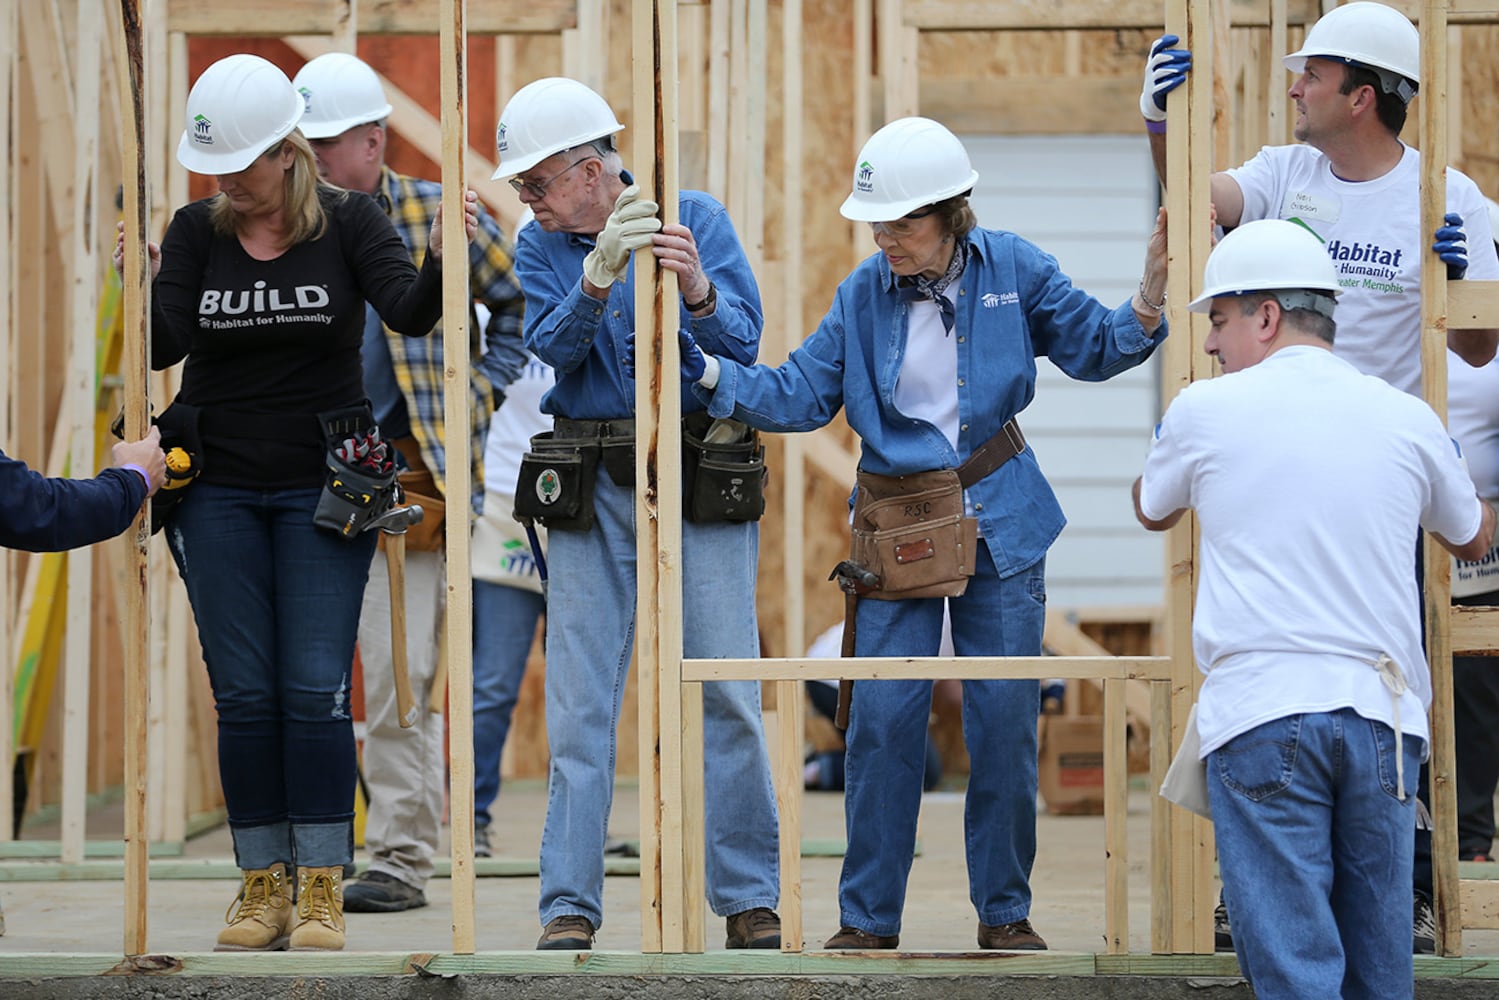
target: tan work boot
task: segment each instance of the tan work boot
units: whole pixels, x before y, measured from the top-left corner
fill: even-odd
[[[288,890],[286,866],[280,862],[268,868],[242,871],[242,891],[226,912],[227,927],[218,934],[215,951],[266,951],[283,950],[287,947],[289,930],[293,922],[293,906]]]
[[[290,936],[290,950],[334,951],[343,949],[345,942],[345,925],[343,909],[342,865],[328,867],[298,867],[297,918]]]

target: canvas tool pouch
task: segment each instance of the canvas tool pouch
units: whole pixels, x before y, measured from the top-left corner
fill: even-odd
[[[851,561],[877,575],[879,587],[863,596],[880,600],[962,596],[974,569],[978,537],[978,520],[964,516],[963,491],[989,475],[1025,448],[1025,440],[1013,418],[955,469],[933,470],[899,476],[883,476],[859,470],[851,531]]]
[[[540,433],[530,439],[530,448],[522,457],[516,490],[513,517],[523,524],[540,522],[550,530],[588,531],[594,522],[593,492],[601,450],[598,436],[569,437],[563,435],[573,422],[558,418],[553,431]]]
[[[862,471],[857,474],[857,494],[853,516],[850,559],[880,577],[880,588],[863,595],[878,600],[961,596],[974,569],[973,560],[977,543],[977,520],[963,517],[963,488],[954,469],[946,469],[899,476],[882,476]]]
[[[764,513],[768,472],[758,432],[739,421],[712,418],[705,412],[684,416],[682,429],[683,483],[683,513],[686,520],[695,523],[758,521]]]

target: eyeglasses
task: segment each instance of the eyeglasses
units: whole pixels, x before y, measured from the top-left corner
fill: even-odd
[[[557,180],[580,164],[597,157],[585,156],[566,167],[546,180],[540,183],[525,181],[515,178],[509,179],[509,184],[516,192],[529,194],[533,200],[540,200],[546,197],[547,188]]]
[[[927,208],[912,212],[896,220],[889,222],[873,222],[869,223],[872,233],[876,235],[883,233],[897,240],[907,237],[913,234],[917,230],[916,222],[931,215],[936,211],[934,207]]]

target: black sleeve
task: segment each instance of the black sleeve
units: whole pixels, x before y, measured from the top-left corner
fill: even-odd
[[[151,362],[153,370],[162,370],[182,360],[188,354],[193,333],[196,328],[198,301],[202,291],[203,271],[207,261],[212,234],[206,204],[200,201],[177,210],[163,239],[161,268],[152,285],[152,351]]]
[[[64,550],[97,543],[126,531],[146,497],[146,483],[134,470],[112,468],[104,470],[97,478],[86,480],[48,479],[0,452],[0,494],[8,499],[0,515],[0,546],[36,552]]]
[[[427,336],[440,318],[442,310],[441,266],[429,252],[419,272],[412,263],[410,253],[388,217],[369,196],[351,191],[336,207],[344,252],[364,296],[390,329],[408,336]]]

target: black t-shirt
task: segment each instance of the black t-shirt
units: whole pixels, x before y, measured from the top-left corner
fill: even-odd
[[[367,195],[324,187],[320,193],[328,221],[321,237],[291,247],[274,260],[260,262],[247,254],[236,237],[213,233],[207,199],[185,206],[175,214],[162,243],[162,267],[153,285],[152,367],[160,370],[186,358],[178,400],[202,409],[202,481],[239,487],[273,489],[318,486],[323,480],[325,446],[316,414],[360,403],[364,398],[360,352],[367,300],[390,328],[414,337],[428,334],[441,315],[440,269],[430,254],[419,274],[387,215]]]

